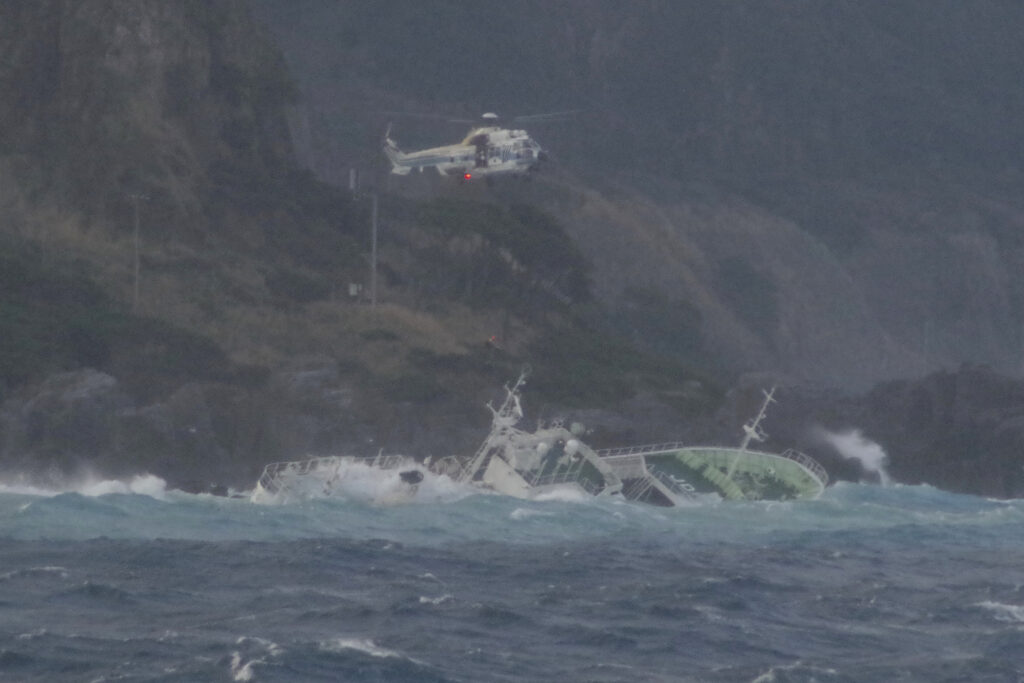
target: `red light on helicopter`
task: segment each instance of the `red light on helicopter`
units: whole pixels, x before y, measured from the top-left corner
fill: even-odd
[[[464,175],[464,179],[466,180],[470,180],[472,178],[472,174],[470,173],[465,173]]]

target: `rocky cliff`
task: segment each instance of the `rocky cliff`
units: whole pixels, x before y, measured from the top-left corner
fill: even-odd
[[[209,228],[205,209],[220,174],[235,169],[281,175],[289,167],[292,155],[282,107],[294,93],[280,54],[250,17],[244,2],[72,2],[7,2],[0,10],[1,81],[5,94],[0,100],[0,147],[8,192],[16,188],[31,199],[43,197],[61,207],[83,209],[100,221],[122,218],[126,193],[145,193],[151,209],[148,218],[159,216],[166,227],[198,222],[192,229]]]
[[[525,362],[536,368],[528,400],[535,415],[572,414],[595,428],[600,445],[678,439],[731,443],[763,384],[785,386],[773,448],[800,444],[842,476],[859,478],[859,470],[805,434],[810,417],[832,429],[858,428],[888,449],[894,477],[993,495],[1019,495],[1019,392],[1005,374],[1020,370],[1022,281],[1020,139],[1011,113],[1024,98],[1016,75],[1022,58],[1015,31],[1024,21],[1016,4],[989,0],[966,12],[959,3],[672,3],[654,2],[479,3],[361,2],[46,0],[0,5],[0,229],[3,247],[0,296],[0,440],[6,469],[66,472],[88,465],[116,475],[143,468],[182,484],[193,477],[245,485],[265,461],[368,448],[435,454],[472,448],[486,426],[482,403]],[[581,108],[575,121],[537,134],[558,162],[534,183],[452,186],[426,175],[376,184],[380,214],[377,306],[368,299],[370,195],[341,191],[352,166],[375,178],[386,109],[469,116],[491,108],[510,113]],[[452,141],[463,132],[422,122],[398,124],[410,144]],[[994,368],[882,385],[862,398],[842,393],[963,363],[984,362]],[[986,35],[988,49],[980,51],[961,35]]]
[[[1018,274],[1024,260],[1021,137],[1012,113],[1024,108],[1024,53],[1011,27],[1024,26],[1024,8],[1004,0],[965,5],[951,0],[849,3],[581,2],[511,4],[495,1],[425,7],[417,2],[303,4],[261,0],[255,4],[272,24],[303,92],[300,121],[303,139],[313,141],[305,161],[324,177],[345,183],[350,166],[368,167],[383,128],[393,119],[395,135],[415,147],[456,140],[463,130],[436,120],[395,116],[395,109],[436,117],[473,115],[492,110],[509,114],[578,110],[570,122],[530,128],[560,162],[554,196],[537,192],[531,200],[558,214],[593,264],[598,295],[637,342],[689,361],[693,352],[735,371],[775,370],[811,382],[864,391],[876,382],[977,362],[1014,375],[1021,370],[1024,289]],[[395,191],[410,191],[408,181],[391,183]]]
[[[767,428],[771,436],[770,445],[777,448],[795,444],[824,463],[832,478],[886,483],[929,484],[943,489],[999,498],[1018,498],[1024,495],[1024,381],[1009,378],[983,366],[966,365],[956,370],[938,372],[919,379],[883,382],[865,394],[854,396],[806,386],[782,386],[777,396],[779,403],[772,407]],[[731,403],[750,405],[756,386],[741,384]]]
[[[243,2],[9,2],[0,9],[0,173],[4,174],[0,200],[0,400],[0,469],[60,477],[84,467],[112,474],[143,468],[179,484],[194,477],[246,485],[266,461],[377,448],[441,454],[475,447],[487,398],[528,362],[540,369],[536,395],[568,402],[612,403],[641,385],[671,385],[693,376],[678,365],[652,362],[594,328],[572,309],[589,301],[587,264],[557,221],[529,204],[453,198],[424,201],[381,196],[380,303],[369,300],[370,201],[320,182],[297,165],[285,122],[296,96],[279,53]]]

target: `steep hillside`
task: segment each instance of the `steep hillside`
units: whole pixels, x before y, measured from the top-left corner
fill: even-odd
[[[562,220],[594,266],[598,295],[635,340],[686,360],[695,348],[723,352],[718,362],[733,372],[770,369],[804,380],[861,389],[886,378],[913,376],[970,360],[1016,374],[1021,369],[1024,287],[1018,274],[1024,258],[1021,141],[1016,115],[1024,105],[1024,50],[1016,37],[1024,23],[1021,4],[1005,0],[864,2],[519,2],[286,2],[259,0],[256,5],[279,39],[302,88],[302,100],[293,119],[302,158],[323,177],[343,184],[350,168],[379,165],[378,140],[394,110],[464,117],[491,110],[512,114],[581,109],[570,123],[531,130],[561,163],[555,190],[535,200]],[[443,123],[398,118],[394,133],[411,147],[457,139],[462,130]],[[394,181],[395,191],[410,191],[410,181]]]
[[[128,192],[146,192],[149,199],[148,223],[158,218],[179,228],[192,222],[194,234],[209,228],[205,210],[219,190],[231,189],[229,176],[236,170],[280,176],[288,170],[291,153],[282,107],[295,93],[278,52],[269,41],[251,39],[260,34],[241,2],[116,2],[77,3],[47,0],[4,4],[0,26],[3,66],[0,72],[5,91],[0,110],[4,124],[0,136],[6,171],[31,198],[45,197],[63,208],[83,209],[98,222],[123,220]]]
[[[250,484],[264,462],[315,454],[383,448],[425,454],[473,449],[487,418],[482,403],[525,365],[534,366],[533,405],[612,407],[641,392],[672,408],[668,430],[680,414],[705,411],[719,399],[713,382],[675,362],[642,355],[596,325],[588,262],[555,218],[532,203],[467,197],[407,199],[380,191],[376,288],[370,279],[371,198],[327,185],[299,166],[285,122],[297,97],[278,51],[242,1],[166,1],[10,2],[0,7],[0,285],[0,470],[63,476],[83,466],[111,474],[151,471],[180,485],[192,478]]]
[[[64,475],[84,465],[110,474],[150,471],[183,486],[192,478],[249,485],[266,460],[376,449],[434,454],[473,449],[488,418],[481,404],[525,364],[534,368],[527,399],[531,415],[564,415],[592,425],[595,446],[664,439],[731,441],[763,384],[780,382],[794,412],[779,411],[780,433],[800,442],[799,426],[813,414],[890,438],[899,476],[1003,496],[1019,490],[1018,388],[1008,379],[936,375],[917,383],[886,385],[860,401],[817,390],[814,384],[853,388],[968,360],[1019,371],[1022,321],[1019,138],[1006,113],[1018,105],[1017,6],[989,0],[968,16],[954,3],[916,4],[523,2],[360,2],[45,0],[0,5],[0,470]],[[557,161],[533,183],[450,184],[431,174],[389,179],[380,171],[384,109],[468,116],[492,108],[511,113],[581,108],[575,120],[536,133]],[[902,433],[897,423],[916,409],[924,392],[938,421],[949,417],[992,449],[957,469],[957,434],[943,432],[950,449]],[[457,138],[462,129],[402,118],[394,132],[410,146]],[[376,283],[372,281],[370,223],[377,197]],[[991,49],[978,52],[957,31],[989,36]],[[364,181],[356,194],[342,188],[354,166]],[[995,408],[981,398],[988,385],[1010,405]],[[287,64],[252,8],[286,50]],[[858,476],[832,456],[833,471]]]

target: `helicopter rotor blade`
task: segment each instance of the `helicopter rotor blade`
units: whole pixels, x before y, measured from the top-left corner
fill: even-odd
[[[549,121],[565,120],[585,110],[580,109],[569,110],[528,115],[514,116],[511,121],[519,123],[539,123]]]
[[[456,123],[473,124],[479,122],[475,119],[455,118],[441,115],[412,112],[383,111],[382,114],[389,116],[411,118],[425,120],[429,120],[452,123]]]
[[[447,116],[443,115],[414,112],[390,111],[384,111],[380,113],[390,117],[401,117],[450,123],[472,124],[480,124],[482,121],[491,125],[505,123],[514,124],[543,123],[568,119],[586,110],[580,109],[514,116],[506,118],[489,112],[475,119]]]

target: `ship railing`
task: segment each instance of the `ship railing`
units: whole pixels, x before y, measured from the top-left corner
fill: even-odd
[[[682,442],[663,443],[596,450],[597,456],[613,461],[627,461],[630,457],[648,454],[694,448]],[[772,455],[790,460],[798,464],[808,471],[821,482],[822,486],[826,486],[829,480],[828,474],[820,464],[805,454],[794,449],[788,449],[780,454],[765,453],[768,455]]]
[[[663,451],[669,451],[678,450],[687,446],[682,442],[664,443],[604,449],[597,450],[596,453],[599,457],[606,458],[612,458],[646,454]]]
[[[450,455],[431,462],[429,466],[430,471],[435,474],[441,476],[446,476],[454,481],[458,482],[462,481],[468,477],[469,469],[469,464],[473,461],[463,462],[458,456]]]
[[[645,460],[641,454],[627,454],[607,457],[602,458],[611,468],[615,475],[622,479],[632,479],[641,478],[647,476],[648,472]]]
[[[649,494],[651,489],[654,485],[653,479],[648,476],[636,478],[631,481],[629,485],[624,487],[622,491],[622,495],[629,500],[634,500],[644,502]]]
[[[795,462],[811,472],[813,476],[820,480],[822,487],[828,485],[829,477],[826,471],[818,462],[801,452],[794,449],[788,449],[779,455]]]
[[[576,456],[569,459],[567,464],[563,466],[557,466],[552,470],[535,470],[528,473],[521,473],[529,485],[536,487],[558,484],[575,483],[579,485],[589,493],[596,494],[598,486],[582,475],[587,462],[585,457]]]
[[[590,480],[579,476],[579,470],[559,472],[537,476],[530,482],[533,487],[539,487],[553,485],[574,483],[578,485],[591,495],[596,495],[598,489],[596,484]]]

